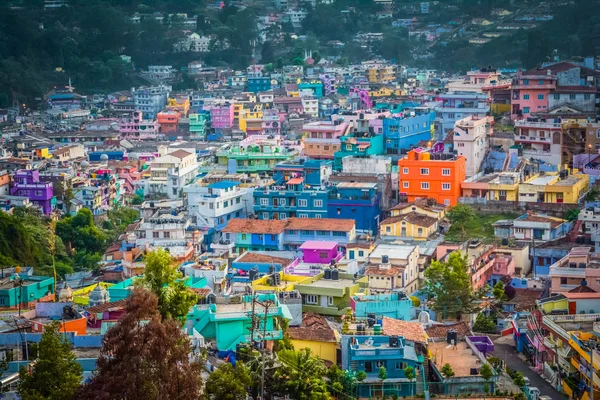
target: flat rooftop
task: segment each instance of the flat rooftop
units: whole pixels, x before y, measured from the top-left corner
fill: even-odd
[[[330,289],[340,289],[352,286],[355,284],[353,280],[347,279],[340,279],[336,280],[328,279],[320,279],[314,282],[303,284],[302,285],[306,286],[323,288]]]
[[[547,175],[545,176],[540,176],[531,180],[532,181],[527,181],[526,183],[534,185],[546,185],[551,184],[549,183],[557,177],[554,175]]]
[[[465,342],[458,341],[456,348],[454,348],[445,342],[429,343],[429,349],[434,358],[436,367],[440,370],[446,363],[450,364],[455,375],[455,377],[471,377],[471,369],[475,368],[479,369],[482,365],[479,359],[468,346]]]

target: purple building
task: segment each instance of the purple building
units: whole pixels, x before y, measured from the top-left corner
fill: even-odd
[[[216,105],[210,110],[211,120],[211,124],[212,128],[230,129],[233,125],[234,115],[234,108],[233,104],[226,104],[220,106]]]
[[[13,178],[12,186],[10,190],[10,195],[17,196],[26,197],[34,204],[40,207],[45,215],[49,215],[55,207],[55,198],[53,192],[53,186],[51,182],[40,182],[39,171],[35,170],[18,170]]]
[[[333,241],[307,241],[298,248],[303,252],[303,262],[308,263],[329,264],[332,260],[337,261],[339,260],[338,243]]]

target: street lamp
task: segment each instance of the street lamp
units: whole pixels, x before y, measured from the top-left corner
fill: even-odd
[[[15,273],[13,280],[15,283],[15,285],[19,284],[18,301],[18,314],[20,317],[21,313],[21,297],[22,291],[23,281],[19,274],[17,273]]]
[[[588,144],[588,164],[592,163],[591,162],[591,153],[592,145],[590,144]]]

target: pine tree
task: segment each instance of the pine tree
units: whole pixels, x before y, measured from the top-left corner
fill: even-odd
[[[72,345],[59,331],[60,325],[57,321],[45,327],[38,348],[38,356],[30,371],[22,367],[20,373],[18,392],[22,400],[69,400],[73,398],[81,383],[82,375],[82,368],[77,362],[72,350]]]

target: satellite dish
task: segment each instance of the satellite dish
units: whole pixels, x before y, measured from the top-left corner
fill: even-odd
[[[103,154],[100,156],[100,160],[103,161],[108,161],[109,157],[107,154]]]

